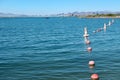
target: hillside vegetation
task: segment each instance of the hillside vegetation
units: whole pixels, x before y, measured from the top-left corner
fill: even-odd
[[[94,15],[91,15],[85,16],[89,18],[94,17],[119,17],[120,19],[120,14],[98,14]]]

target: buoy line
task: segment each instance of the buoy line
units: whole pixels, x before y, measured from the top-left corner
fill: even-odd
[[[89,39],[87,38],[90,36],[84,36],[86,35],[88,35],[87,27],[85,27],[84,30],[84,35],[83,34],[85,41],[85,43],[87,47],[87,51],[90,53],[92,50],[92,47],[90,47],[90,43],[91,43]],[[88,62],[89,68],[94,68],[95,64],[95,61],[93,60],[91,60]],[[90,54],[90,55],[91,55],[92,54]]]
[[[92,47],[90,47],[90,43],[91,43],[89,39],[88,40],[89,35],[87,29],[87,27],[85,27],[84,30],[84,35],[83,36],[85,40],[85,44],[88,45],[87,50],[89,52],[93,51],[92,50]],[[105,22],[103,28],[100,28],[92,32],[95,32],[93,33],[99,32],[103,30],[106,31],[107,27],[111,26],[114,22],[113,18],[111,22],[109,20],[109,23],[107,25]],[[99,80],[99,75],[97,73],[93,73],[90,78],[92,79],[90,80]],[[95,61],[93,60],[91,60],[88,62],[89,68],[94,68],[95,64]]]
[[[104,23],[104,26],[101,28],[99,28],[93,31],[93,33],[101,32],[102,30],[106,31],[107,28],[111,26],[114,22],[114,19],[111,20],[113,21],[109,21],[108,24]]]

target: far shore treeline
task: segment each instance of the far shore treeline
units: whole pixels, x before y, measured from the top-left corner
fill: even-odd
[[[110,18],[108,17],[115,18],[120,18],[120,14],[98,14],[94,15],[88,15],[85,17],[90,18],[102,17],[105,18],[103,17],[107,17]]]

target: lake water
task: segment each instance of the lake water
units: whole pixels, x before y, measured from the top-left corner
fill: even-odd
[[[0,80],[90,80],[91,73],[95,73],[99,74],[100,80],[119,80],[120,78],[120,19],[114,19],[114,23],[109,27],[107,28],[106,32],[102,31],[97,33],[93,33],[93,31],[104,26],[102,25],[112,20],[111,18],[88,18],[62,17],[52,17],[50,18],[0,18]],[[87,25],[89,36],[90,34],[89,39],[91,42],[90,46],[94,49],[89,54],[86,50],[87,46],[84,42],[83,33],[84,35],[84,27],[86,27]],[[95,61],[95,67],[92,69],[89,68],[88,63],[91,59]]]

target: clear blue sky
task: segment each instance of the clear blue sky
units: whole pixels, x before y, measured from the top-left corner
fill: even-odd
[[[37,14],[42,14],[44,15],[49,14],[64,13],[78,11],[80,12],[85,11],[85,12],[88,11],[105,11],[103,10],[112,11],[119,11],[120,9],[120,0],[0,0],[0,12],[9,13],[24,14],[31,14],[29,15],[34,14],[32,15]]]

